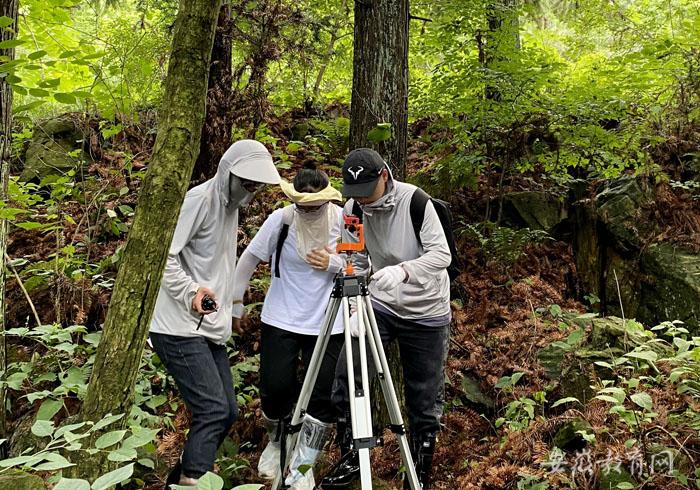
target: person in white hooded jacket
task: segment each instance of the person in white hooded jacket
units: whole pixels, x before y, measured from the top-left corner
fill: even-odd
[[[264,301],[261,317],[260,393],[264,424],[270,439],[259,460],[258,473],[264,479],[274,479],[280,471],[281,441],[284,436],[282,422],[289,423],[292,410],[299,394],[298,366],[301,361],[307,369],[325,316],[325,308],[334,284],[334,276],[343,266],[343,259],[330,249],[342,235],[342,208],[334,203],[342,200],[342,194],[330,185],[328,175],[308,163],[294,178],[293,184],[282,181],[282,189],[293,203],[274,212],[265,221],[241,257],[234,280],[234,317],[241,318],[244,312],[242,299],[252,273],[260,262],[270,261],[272,265],[271,284]],[[335,321],[292,456],[285,482],[290,490],[314,490],[315,484],[313,468],[301,469],[313,465],[332,432],[337,414],[330,398],[337,360],[343,345],[342,320],[339,315]]]
[[[449,246],[438,215],[432,202],[424,192],[415,186],[394,180],[387,165],[376,151],[364,147],[350,152],[346,158],[342,170],[344,184],[343,195],[350,198],[345,206],[345,214],[361,214],[367,255],[353,254],[352,259],[358,274],[371,276],[368,288],[380,335],[385,348],[395,339],[398,343],[403,371],[411,450],[419,479],[424,490],[429,488],[435,442],[439,430],[444,396],[444,369],[449,338],[449,325],[451,320],[449,276],[447,270],[452,258]],[[359,465],[356,451],[351,450],[352,437],[349,425],[349,401],[345,352],[342,352],[338,364],[333,399],[339,409],[338,431],[343,458],[324,479],[321,488],[347,488],[359,475]],[[414,230],[413,217],[414,197],[424,197],[418,235]],[[357,336],[357,313],[350,317],[350,326],[353,336]],[[344,241],[356,241],[357,237],[344,230]]]
[[[231,335],[233,287],[237,250],[238,209],[248,204],[259,187],[264,184],[279,184],[280,178],[269,152],[262,143],[252,140],[240,140],[231,145],[221,159],[215,176],[187,192],[171,244],[150,327],[150,343],[172,377],[192,415],[192,421],[181,459],[169,474],[166,489],[171,484],[195,486],[200,477],[213,469],[216,451],[236,418],[238,411],[225,344]],[[206,297],[216,302],[217,307],[208,310]]]

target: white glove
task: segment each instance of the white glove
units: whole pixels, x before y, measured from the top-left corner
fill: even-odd
[[[357,312],[355,311],[350,317],[349,321],[349,325],[350,331],[352,337],[359,337],[359,317]]]
[[[388,291],[395,288],[407,278],[407,274],[404,268],[399,265],[394,265],[383,268],[373,274],[373,279],[376,284],[376,288],[383,291]]]

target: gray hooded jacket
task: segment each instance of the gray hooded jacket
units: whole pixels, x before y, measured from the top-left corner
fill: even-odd
[[[150,332],[187,337],[202,336],[220,344],[225,343],[231,335],[233,288],[233,279],[237,256],[238,207],[233,204],[229,195],[229,182],[232,170],[243,161],[250,163],[251,158],[266,160],[272,165],[272,158],[260,142],[249,140],[242,140],[231,145],[220,161],[216,175],[211,179],[187,192],[170,248],[150,328]],[[201,326],[197,331],[200,316],[190,305],[199,286],[208,287],[215,293],[218,311],[204,316]]]
[[[450,317],[450,283],[447,268],[451,261],[451,254],[439,218],[431,201],[426,204],[424,221],[420,233],[421,243],[416,239],[410,215],[410,201],[416,186],[394,180],[390,173],[387,193],[375,203],[362,206],[365,241],[373,272],[385,267],[401,264],[409,275],[408,282],[399,284],[393,291],[378,291],[374,283],[370,281],[369,289],[373,302],[383,309],[401,318],[416,321],[435,319],[445,319],[446,324]],[[370,267],[366,256],[355,254],[352,261],[360,273],[366,273]],[[353,200],[349,199],[345,206],[345,214],[352,214]],[[342,239],[356,241],[345,229]]]

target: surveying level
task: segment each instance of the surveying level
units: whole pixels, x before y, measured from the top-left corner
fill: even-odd
[[[272,489],[277,490],[285,488],[284,480],[298,436],[332,331],[337,316],[341,307],[344,332],[353,447],[359,454],[361,490],[372,489],[369,449],[377,445],[377,441],[372,432],[372,424],[367,356],[367,346],[371,353],[391,422],[389,427],[397,437],[402,461],[411,490],[421,489],[410,451],[403,420],[371,303],[365,278],[354,274],[350,258],[353,253],[363,251],[365,247],[363,228],[358,217],[344,215],[344,228],[352,233],[357,233],[358,243],[337,243],[336,252],[346,254],[346,267],[335,277],[335,285],[331,293],[323,322],[290,423],[285,425],[282,440],[281,469],[273,483]],[[359,331],[358,339],[360,378],[356,381],[353,357],[353,346],[350,328],[350,303],[352,299],[356,303]]]

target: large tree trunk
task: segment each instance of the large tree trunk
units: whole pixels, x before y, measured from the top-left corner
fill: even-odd
[[[11,86],[5,82],[4,76],[0,81],[0,188],[0,201],[7,202],[8,195],[8,185],[11,150],[12,118],[12,101],[13,95]],[[8,227],[7,220],[0,219],[0,264],[4,264],[0,268],[0,331],[5,331],[5,303],[4,299],[5,285],[5,261]],[[19,0],[1,0],[0,5],[0,15],[14,20],[13,24],[4,29],[0,30],[0,42],[16,38]],[[5,390],[0,387],[0,438],[5,439],[6,435]],[[0,372],[5,373],[7,365],[5,335],[0,337]],[[15,48],[0,50],[0,56],[7,56],[12,61],[15,57]],[[5,457],[6,447],[3,443],[0,449],[0,459]]]
[[[232,41],[230,29],[231,25],[231,12],[230,5],[222,5],[218,20],[212,53],[208,85],[206,117],[201,136],[200,152],[195,165],[192,176],[191,186],[204,182],[215,175],[220,159],[231,144],[233,120],[232,115]]]
[[[409,7],[408,0],[376,0],[371,2],[356,1],[354,9],[354,40],[353,83],[351,105],[350,148],[372,147],[378,151],[391,167],[395,177],[400,180],[405,179],[408,112],[408,53]],[[379,383],[374,381],[371,392],[375,432],[389,424],[389,417],[384,405],[380,400],[383,396]],[[397,346],[395,342],[386,350],[387,357],[399,401],[403,401],[403,378]],[[372,143],[367,134],[379,123],[391,123],[391,139]]]
[[[81,414],[81,419],[96,421],[108,413],[129,413],[133,403],[134,386],[169,248],[198,151],[204,116],[211,51],[221,0],[181,0],[173,38],[172,48],[153,154],[139,198],[135,216],[117,278]],[[78,470],[81,476],[93,479],[95,462],[81,461]]]
[[[399,180],[405,179],[408,114],[408,56],[409,4],[408,0],[355,1],[354,16],[355,22],[354,35],[353,84],[351,103],[350,148],[373,147],[383,156]],[[379,123],[391,123],[391,134],[389,140],[371,143],[367,133]]]

